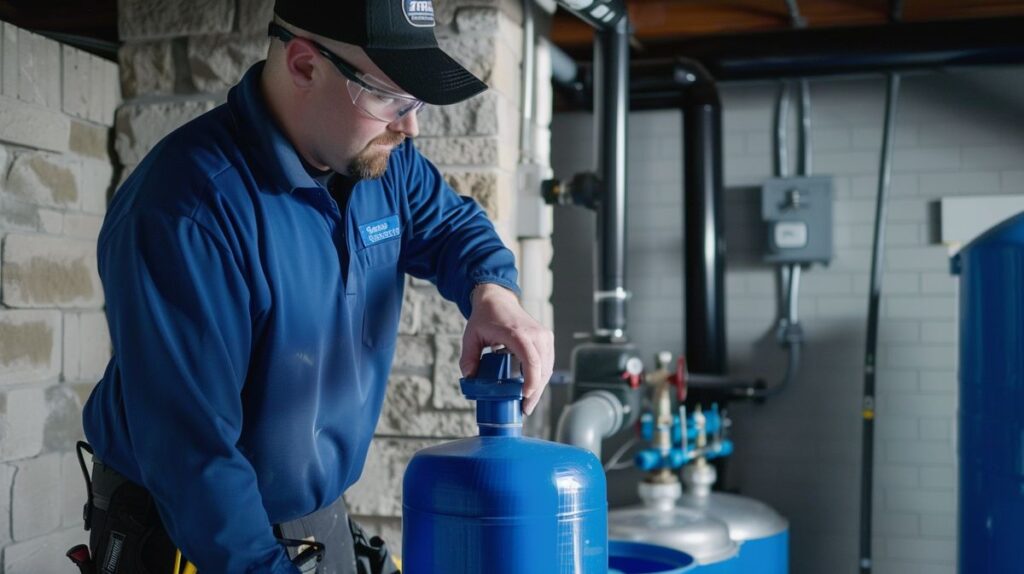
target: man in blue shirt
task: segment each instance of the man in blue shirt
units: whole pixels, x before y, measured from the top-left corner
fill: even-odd
[[[179,553],[203,573],[298,572],[279,539],[311,534],[328,546],[321,572],[355,572],[350,529],[315,526],[345,518],[341,494],[359,478],[381,407],[396,340],[405,275],[428,279],[468,317],[460,365],[465,374],[473,372],[484,346],[505,345],[524,362],[526,414],[532,411],[552,370],[552,334],[526,314],[518,302],[514,260],[475,201],[455,195],[436,168],[416,151],[417,111],[423,104],[452,105],[487,88],[437,47],[430,1],[376,0],[325,3],[312,0],[278,0],[268,60],[255,65],[231,91],[226,103],[175,131],[155,146],[115,194],[97,246],[115,355],[84,409],[84,427],[96,457],[87,523],[93,529],[90,543],[100,572],[168,572]]]

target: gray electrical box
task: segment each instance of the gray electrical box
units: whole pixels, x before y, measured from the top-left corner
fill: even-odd
[[[761,196],[761,212],[767,233],[767,247],[764,260],[773,263],[829,264],[833,255],[832,206],[833,198],[832,179],[828,176],[808,176],[770,179],[763,184]]]

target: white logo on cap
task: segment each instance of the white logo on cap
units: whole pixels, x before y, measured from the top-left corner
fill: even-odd
[[[431,0],[403,0],[402,4],[404,14],[407,20],[412,26],[419,27],[435,27],[434,10]]]

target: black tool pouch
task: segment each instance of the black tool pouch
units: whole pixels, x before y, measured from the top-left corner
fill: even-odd
[[[112,469],[94,460],[91,485],[92,496],[91,507],[86,512],[90,529],[90,546],[97,574],[166,574],[171,568],[175,554],[175,548],[164,528],[152,498],[145,489],[129,481]]]
[[[356,563],[357,574],[400,574],[391,557],[386,544],[378,535],[368,538],[362,527],[356,522],[350,518],[349,523],[353,538]]]

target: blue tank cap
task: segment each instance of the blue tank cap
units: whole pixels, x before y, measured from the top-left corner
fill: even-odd
[[[460,379],[461,390],[468,400],[522,400],[523,379],[512,375],[513,356],[507,353],[492,353],[483,354],[476,375]]]
[[[481,359],[477,372],[474,376],[460,379],[460,387],[467,399],[477,401],[477,422],[482,436],[521,436],[522,421],[521,404],[523,396],[523,378],[513,375],[513,356],[505,352],[492,352],[484,355]]]

